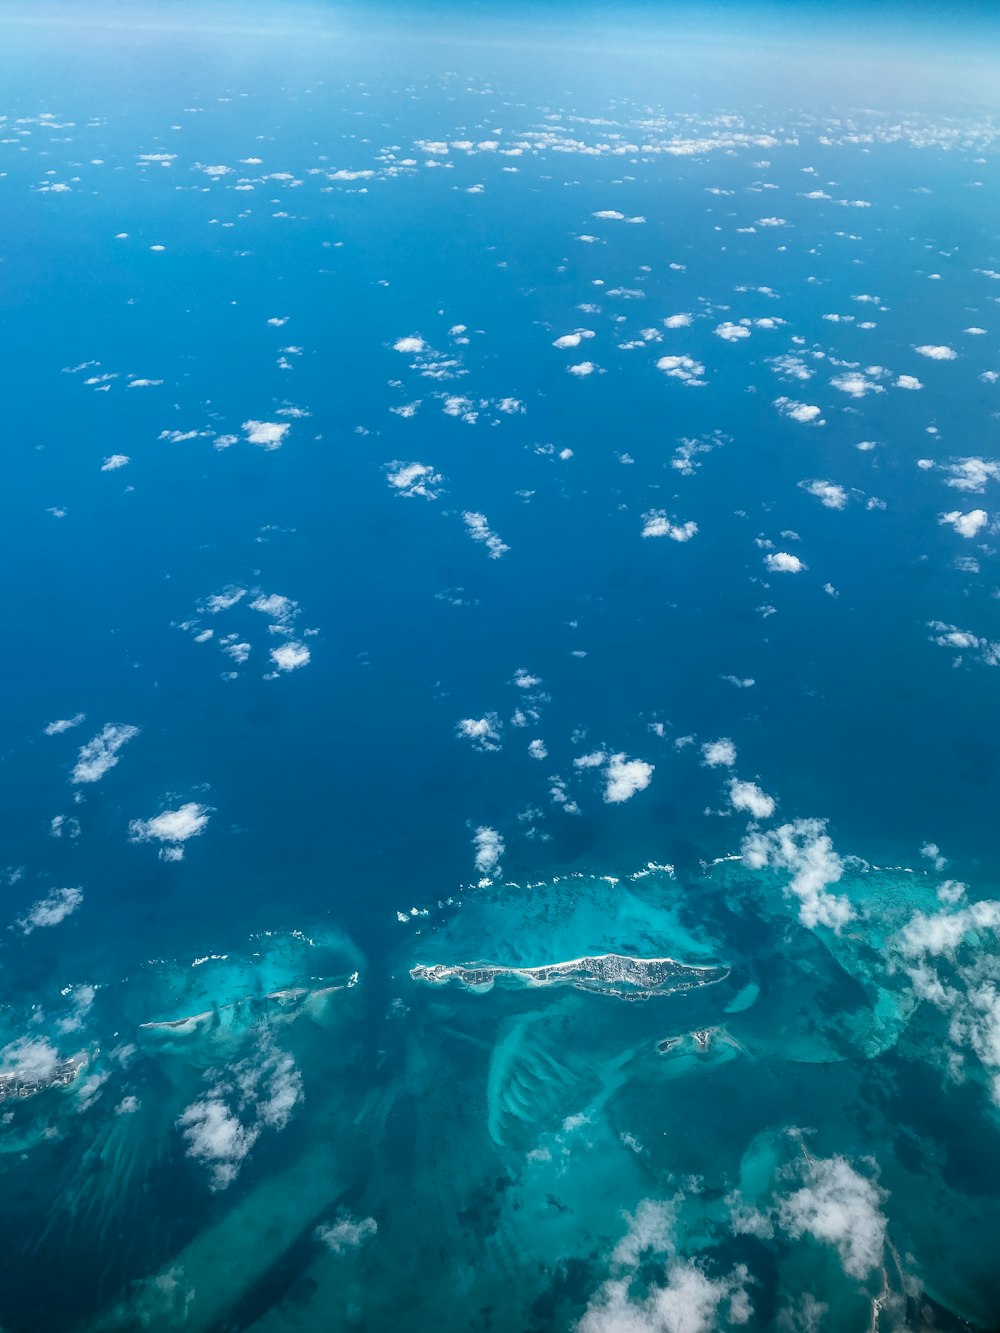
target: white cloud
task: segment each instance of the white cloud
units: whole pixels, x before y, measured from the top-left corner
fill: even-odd
[[[849,372],[833,378],[830,382],[832,386],[854,398],[863,398],[869,393],[879,393],[884,392],[884,386],[857,372]]]
[[[22,918],[17,921],[18,928],[26,935],[31,933],[34,929],[54,926],[60,923],[75,911],[83,901],[83,893],[79,887],[54,889],[42,899],[36,901]]]
[[[821,418],[821,410],[818,406],[805,404],[783,396],[774,400],[774,404],[782,414],[801,424],[824,425],[825,421]]]
[[[514,673],[513,679],[512,683],[522,689],[533,689],[539,686],[543,683],[541,678],[532,674],[523,668],[517,668]]]
[[[22,1037],[0,1049],[0,1073],[12,1075],[15,1080],[27,1083],[43,1083],[51,1079],[58,1069],[61,1063],[58,1051],[46,1038],[34,1038]]]
[[[795,1239],[807,1235],[836,1248],[846,1275],[861,1280],[883,1264],[887,1223],[880,1206],[888,1195],[876,1183],[860,1173],[841,1155],[826,1159],[809,1158],[804,1171],[806,1183],[792,1194],[779,1200],[777,1214],[780,1225]]]
[[[839,881],[843,873],[843,863],[834,848],[824,821],[816,819],[798,819],[770,832],[752,831],[744,839],[741,850],[744,863],[751,868],[792,871],[793,877],[785,890],[800,900],[799,919],[806,927],[827,926],[838,932],[855,915],[847,898],[827,892],[829,886]]]
[[[689,520],[681,524],[676,524],[668,520],[665,510],[650,510],[643,514],[644,526],[641,534],[643,538],[666,536],[677,542],[685,542],[691,539],[698,531],[697,523]]]
[[[469,533],[475,541],[485,543],[491,559],[498,559],[511,549],[489,528],[486,516],[480,512],[464,511],[462,516]]]
[[[680,313],[664,318],[662,322],[665,328],[672,329],[687,327],[692,324],[692,315],[689,313]]]
[[[544,760],[548,755],[548,751],[542,739],[536,738],[529,743],[528,750],[530,756],[537,760]]]
[[[122,454],[114,454],[105,458],[101,467],[102,472],[116,470],[129,464],[130,460],[129,456]]]
[[[974,538],[989,521],[987,512],[979,508],[965,513],[957,510],[944,513],[939,516],[939,524],[950,524],[959,536],[966,538]]]
[[[608,803],[620,803],[626,801],[638,792],[644,790],[649,786],[654,769],[653,765],[641,760],[628,760],[623,752],[610,756],[605,771],[606,784],[603,799]]]
[[[139,728],[128,724],[107,724],[93,739],[81,747],[71,777],[72,783],[89,783],[97,781],[119,762],[120,752],[127,742],[139,735]]]
[[[208,1166],[212,1191],[225,1189],[233,1182],[264,1129],[282,1130],[286,1125],[294,1108],[302,1099],[301,1077],[290,1055],[268,1050],[261,1062],[241,1061],[220,1077],[214,1073],[206,1076],[217,1079],[204,1097],[188,1106],[177,1120],[187,1146],[187,1155]]]
[[[750,1272],[741,1264],[726,1274],[711,1279],[697,1263],[677,1256],[675,1234],[677,1206],[683,1196],[669,1202],[641,1200],[633,1215],[625,1214],[629,1229],[610,1254],[612,1275],[592,1297],[575,1333],[722,1333],[723,1329],[746,1324],[753,1313],[747,1292]],[[654,1261],[658,1256],[666,1256],[665,1282],[650,1281],[648,1276],[632,1290],[641,1263]]]
[[[148,820],[136,819],[129,822],[129,838],[134,842],[157,841],[164,845],[161,849],[161,858],[167,860],[180,860],[183,856],[182,844],[191,838],[200,835],[206,827],[210,817],[210,807],[194,802],[188,802],[174,810],[166,810]]]
[[[279,671],[288,672],[298,669],[307,665],[311,658],[310,648],[300,642],[291,640],[271,650],[270,657]]]
[[[586,377],[594,373],[598,368],[594,362],[587,361],[568,366],[567,371],[577,377]]]
[[[985,489],[987,483],[991,481],[1000,481],[1000,462],[993,460],[987,460],[977,457],[966,457],[945,465],[944,469],[949,475],[946,484],[953,488],[981,494]]]
[[[927,358],[935,360],[953,360],[957,358],[957,354],[951,347],[944,345],[939,345],[923,344],[915,347],[915,351],[919,354]]]
[[[735,810],[748,812],[756,819],[768,819],[774,814],[775,800],[754,783],[733,778],[729,784],[731,804]]]
[[[606,762],[607,756],[604,751],[595,751],[576,757],[573,762],[575,767],[585,769],[599,767]]]
[[[266,594],[258,593],[250,604],[250,609],[269,617],[281,624],[288,624],[298,613],[298,604],[292,599],[278,593]]]
[[[262,447],[267,450],[275,450],[281,447],[285,436],[290,429],[290,423],[279,423],[260,421],[251,419],[242,423],[242,428],[246,435],[248,442]]]
[[[701,378],[705,372],[704,364],[687,355],[669,355],[659,358],[656,364],[657,368],[672,378],[676,378],[689,387],[702,387],[707,382]]]
[[[794,554],[779,551],[767,554],[765,558],[765,563],[769,571],[776,572],[796,573],[801,572],[807,568],[803,561]]]
[[[952,648],[960,651],[971,650],[978,650],[985,664],[991,666],[1000,666],[1000,641],[990,641],[955,625],[939,621],[930,621],[927,626],[933,631],[933,641],[940,646]]]
[[[844,509],[848,502],[848,492],[840,485],[829,481],[816,479],[818,480],[803,481],[798,484],[809,494],[820,500],[825,507],[838,510]]]
[[[895,381],[895,387],[906,390],[914,391],[923,389],[924,385],[917,377],[906,374],[900,374]]]
[[[429,465],[417,462],[403,463],[397,460],[387,465],[387,478],[389,485],[406,497],[418,496],[428,499],[436,499],[440,493],[439,489],[444,479]]]
[[[68,719],[62,719],[51,722],[46,725],[43,730],[45,735],[50,736],[60,734],[79,725],[85,720],[86,715],[81,712]]]
[[[393,350],[406,354],[419,354],[427,350],[427,345],[423,339],[417,335],[411,335],[398,339],[393,345]]]
[[[496,878],[501,873],[500,860],[506,848],[503,839],[496,829],[481,825],[474,831],[473,844],[475,851],[475,868],[480,875]]]
[[[713,330],[717,336],[726,341],[732,342],[751,337],[751,330],[744,325],[730,322],[722,322]]]
[[[701,748],[703,763],[710,767],[732,767],[736,761],[736,747],[730,738],[721,738],[714,741],[703,744]]]
[[[555,339],[552,345],[559,349],[569,349],[577,347],[583,339],[589,339],[595,336],[594,331],[586,329],[579,329],[569,334],[563,335]]]
[[[366,1241],[377,1234],[378,1228],[376,1220],[372,1217],[361,1219],[344,1216],[334,1223],[317,1227],[316,1236],[332,1253],[338,1257],[356,1250]]]
[[[490,712],[478,719],[468,718],[460,720],[456,725],[456,730],[459,735],[472,741],[474,748],[485,752],[496,751],[501,748],[500,742],[502,727],[496,712]]]

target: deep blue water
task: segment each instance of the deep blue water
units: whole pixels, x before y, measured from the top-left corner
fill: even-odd
[[[0,1321],[5,1329],[577,1328],[616,1329],[993,1327],[997,1320],[997,929],[997,352],[997,115],[963,95],[894,101],[825,67],[810,90],[773,86],[751,52],[721,50],[733,84],[683,50],[606,59],[593,49],[492,43],[250,34],[11,27],[0,151],[6,411],[3,733],[6,934],[0,948],[0,1169],[5,1173]],[[726,979],[633,1002],[570,984],[431,987],[408,973],[418,963],[533,968],[606,953],[725,969]],[[81,749],[110,724],[138,729],[97,781],[72,781]],[[391,478],[419,462],[429,495],[407,494]],[[778,399],[815,406],[822,425],[790,418]],[[658,514],[691,536],[641,535]],[[466,515],[481,515],[499,545],[475,540]],[[176,1030],[140,1026],[210,1015]]]

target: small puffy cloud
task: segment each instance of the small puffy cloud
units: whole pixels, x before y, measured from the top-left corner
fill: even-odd
[[[465,524],[474,541],[485,543],[491,559],[498,559],[510,549],[497,534],[490,529],[485,515],[479,512],[469,511],[464,511],[462,516]]]
[[[703,378],[705,371],[704,364],[687,355],[669,355],[659,358],[656,364],[657,368],[669,377],[678,379],[685,385],[693,387],[703,387],[706,382]]]
[[[894,382],[895,387],[906,390],[914,391],[923,389],[924,385],[917,377],[906,374],[900,374]]]
[[[528,750],[530,756],[537,760],[543,760],[548,757],[548,752],[544,743],[540,738],[536,738],[529,743]]]
[[[61,719],[48,723],[43,729],[44,735],[51,736],[61,734],[79,725],[85,720],[86,715],[81,712],[68,719]]]
[[[357,1250],[368,1240],[377,1234],[378,1228],[376,1220],[371,1216],[360,1220],[344,1215],[334,1223],[318,1227],[315,1234],[318,1240],[322,1242],[332,1254],[339,1257]]]
[[[241,1061],[221,1075],[212,1073],[213,1083],[204,1096],[187,1107],[176,1122],[185,1140],[187,1155],[203,1163],[209,1170],[210,1184],[213,1191],[226,1189],[236,1178],[242,1165],[265,1129],[280,1130],[286,1126],[296,1105],[302,1100],[302,1080],[291,1056],[269,1049],[261,1062]]]
[[[91,783],[97,781],[119,762],[121,749],[139,733],[139,728],[128,724],[107,724],[93,739],[81,747],[71,777],[72,783]]]
[[[192,1102],[177,1121],[186,1142],[188,1155],[208,1166],[213,1190],[226,1189],[232,1184],[260,1135],[260,1124],[245,1125],[220,1097],[208,1097],[201,1101]]]
[[[288,672],[304,667],[310,661],[311,655],[309,648],[301,642],[290,640],[270,651],[270,657],[279,671]]]
[[[651,782],[654,766],[644,761],[636,759],[628,759],[623,752],[610,756],[605,771],[606,784],[603,799],[608,803],[620,803],[626,801],[638,792],[646,789]]]
[[[594,373],[598,368],[595,363],[588,360],[583,362],[572,365],[567,368],[569,374],[579,377],[586,377]]]
[[[527,690],[533,689],[539,686],[543,683],[541,678],[532,674],[523,668],[517,668],[514,673],[512,683],[519,688]]]
[[[775,800],[754,783],[733,778],[729,782],[730,800],[733,808],[738,811],[745,811],[757,819],[768,819],[774,814]]]
[[[427,344],[419,335],[411,335],[399,338],[393,345],[393,350],[405,354],[419,354],[427,350]]]
[[[607,756],[604,751],[594,751],[576,757],[573,762],[575,767],[584,769],[599,767],[605,763]]]
[[[720,738],[720,739],[703,744],[701,750],[703,763],[709,767],[732,767],[736,761],[736,747],[730,738]]]
[[[802,403],[783,396],[774,400],[774,404],[783,415],[801,424],[824,425],[825,421],[821,418],[821,410],[818,406]]]
[[[799,557],[791,553],[778,551],[769,553],[765,557],[765,563],[768,570],[772,572],[799,573],[808,568]]]
[[[55,1075],[61,1063],[58,1051],[46,1038],[34,1038],[22,1037],[0,1049],[0,1074],[12,1076],[17,1081],[27,1083],[44,1083]]]
[[[957,354],[955,350],[948,346],[944,345],[923,344],[915,347],[915,351],[919,354],[929,359],[942,361],[946,360],[949,361],[957,358]]]
[[[122,454],[114,454],[105,458],[101,467],[101,472],[106,472],[116,470],[128,465],[130,461],[129,456]]]
[[[941,514],[938,520],[941,525],[951,525],[957,534],[965,538],[973,538],[989,523],[988,514],[983,509],[975,509],[966,513],[956,510]]]
[[[970,631],[963,630],[954,625],[938,621],[928,622],[928,627],[934,631],[934,642],[943,647],[949,647],[964,651],[981,647],[981,639]]]
[[[989,481],[1000,481],[1000,462],[976,457],[966,457],[947,464],[943,467],[948,474],[946,484],[953,488],[975,493],[982,493]]]
[[[712,1276],[695,1261],[677,1257],[675,1205],[644,1199],[628,1219],[628,1231],[609,1256],[613,1275],[593,1294],[575,1333],[718,1333],[748,1324],[754,1312],[747,1291],[751,1279],[745,1265],[737,1265],[727,1275],[717,1272]],[[645,1261],[648,1267],[661,1256],[666,1258],[662,1282],[647,1272],[637,1281],[638,1268]]]
[[[826,926],[838,932],[855,915],[846,897],[829,893],[829,887],[839,881],[843,874],[843,863],[833,846],[824,821],[816,819],[798,819],[770,832],[753,831],[744,839],[741,850],[744,863],[755,870],[769,869],[792,872],[792,878],[785,891],[799,899],[799,920],[807,927]]]
[[[166,810],[148,820],[136,819],[129,823],[130,840],[134,842],[156,841],[162,844],[160,855],[163,860],[180,860],[183,856],[183,843],[202,833],[207,826],[211,813],[209,807],[195,802],[188,802],[174,810]]]
[[[486,752],[499,750],[502,727],[498,715],[494,712],[490,712],[478,719],[466,718],[459,721],[456,725],[457,734],[471,741],[475,749]]]
[[[404,463],[397,460],[387,465],[387,479],[390,486],[403,496],[436,499],[440,493],[440,487],[443,481],[443,477],[429,465],[417,462]]]
[[[832,386],[854,398],[863,398],[869,393],[879,393],[884,392],[884,386],[853,370],[833,378],[830,382]]]
[[[272,619],[281,624],[288,624],[298,613],[298,604],[292,599],[277,593],[268,594],[258,593],[250,603],[251,609]]]
[[[552,345],[561,350],[574,348],[578,346],[583,339],[589,339],[595,336],[594,331],[586,329],[579,329],[569,334],[563,335],[555,339]]]
[[[777,1217],[781,1226],[795,1239],[808,1235],[837,1249],[845,1274],[861,1281],[883,1265],[887,1225],[881,1206],[888,1195],[877,1183],[857,1171],[845,1157],[837,1156],[825,1159],[807,1159],[804,1186],[778,1201]]]
[[[503,839],[496,829],[481,825],[474,831],[473,844],[475,855],[475,868],[480,875],[495,878],[500,874],[500,861],[505,849],[505,845]]]
[[[28,935],[35,929],[49,927],[59,924],[75,911],[83,901],[83,893],[79,887],[54,889],[42,899],[36,901],[16,924],[23,934]]]
[[[726,341],[733,342],[751,337],[751,330],[744,325],[730,322],[722,322],[713,330],[717,336]]]
[[[844,509],[848,502],[848,492],[840,485],[829,481],[817,479],[799,482],[800,487],[812,496],[818,499],[825,507],[838,510]]]
[[[280,448],[290,427],[289,423],[280,423],[268,422],[250,419],[242,423],[242,428],[249,442],[270,451]]]
[[[664,318],[662,322],[664,327],[668,329],[673,329],[687,327],[692,324],[692,315],[689,313],[679,313]]]
[[[674,523],[668,519],[665,510],[650,510],[642,515],[644,522],[641,536],[645,538],[666,536],[677,542],[685,542],[691,539],[698,531],[698,526],[696,522],[690,520],[680,524]]]

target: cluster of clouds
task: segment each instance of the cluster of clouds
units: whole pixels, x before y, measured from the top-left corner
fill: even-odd
[[[241,1061],[220,1073],[211,1070],[206,1076],[208,1086],[203,1095],[185,1108],[176,1122],[185,1142],[187,1155],[204,1165],[208,1171],[211,1190],[220,1192],[232,1184],[264,1130],[280,1131],[286,1127],[295,1108],[303,1098],[302,1079],[291,1055],[266,1045],[259,1056]]]
[[[713,1277],[698,1261],[678,1255],[676,1239],[676,1204],[647,1199],[640,1202],[633,1215],[625,1214],[629,1229],[611,1254],[612,1275],[593,1293],[576,1333],[714,1333],[747,1325],[753,1315],[749,1271],[744,1264],[735,1265],[728,1273]],[[663,1279],[644,1283],[639,1280],[639,1267],[660,1262]]]
[[[500,862],[505,850],[504,840],[496,829],[486,826],[480,826],[474,831],[473,841],[475,870],[486,881],[500,877],[501,869]]]
[[[927,623],[931,632],[931,640],[939,646],[955,650],[961,654],[968,652],[975,653],[984,664],[990,666],[1000,665],[1000,641],[989,640],[971,631],[963,629],[954,624],[935,620]]]
[[[990,899],[968,902],[966,885],[950,880],[939,887],[940,912],[916,911],[889,943],[896,966],[908,977],[916,997],[940,1013],[946,1040],[946,1070],[958,1081],[971,1072],[967,1056],[971,1054],[983,1072],[993,1103],[1000,1107],[1000,991],[997,984],[995,960],[1000,939],[1000,902]]]
[[[864,1281],[884,1267],[888,1223],[882,1208],[889,1195],[878,1183],[876,1163],[866,1158],[864,1173],[842,1154],[825,1158],[812,1156],[802,1145],[801,1157],[779,1173],[777,1185],[793,1184],[797,1187],[779,1194],[770,1206],[752,1208],[741,1204],[738,1195],[730,1197],[735,1232],[770,1239],[780,1232],[792,1240],[809,1239],[836,1250],[845,1275],[857,1281]]]
[[[129,825],[130,840],[134,842],[151,842],[160,843],[159,858],[166,861],[180,861],[184,855],[184,843],[203,833],[208,824],[211,812],[208,806],[195,802],[187,802],[175,809],[168,809],[148,819],[133,819]]]
[[[660,537],[665,536],[676,542],[687,542],[698,533],[698,524],[691,520],[678,523],[668,518],[666,511],[659,509],[652,509],[642,515],[644,525],[641,534],[643,538]]]
[[[80,887],[64,887],[51,890],[45,897],[35,901],[22,917],[17,920],[16,927],[23,935],[30,935],[35,929],[51,927],[59,924],[76,911],[82,903],[84,895]]]
[[[122,748],[139,734],[139,728],[130,724],[111,723],[104,726],[98,734],[80,748],[77,760],[70,777],[74,784],[90,784],[98,781],[119,762]],[[63,730],[75,722],[48,725]],[[59,734],[47,728],[48,734]]]
[[[315,1236],[333,1255],[340,1257],[355,1252],[378,1233],[377,1221],[371,1216],[359,1219],[345,1213],[332,1223],[319,1226],[316,1231]]]
[[[395,460],[386,466],[388,484],[399,494],[406,497],[419,497],[432,500],[439,497],[444,478],[429,465],[417,462],[406,463]]]
[[[577,769],[599,769],[604,780],[603,801],[609,804],[620,804],[630,799],[635,794],[649,787],[655,766],[641,759],[630,759],[624,752],[610,753],[599,750],[575,757],[574,764]]]
[[[271,679],[307,666],[311,659],[311,650],[303,640],[315,636],[319,631],[305,628],[297,638],[296,622],[300,614],[299,604],[294,599],[278,593],[266,593],[260,589],[251,590],[233,583],[204,599],[198,608],[202,615],[214,617],[241,605],[268,620],[267,635],[282,640],[268,650],[270,668],[263,678]],[[252,643],[235,631],[217,635],[215,627],[198,619],[181,622],[178,628],[191,633],[196,643],[214,642],[236,667],[247,663],[252,651]],[[238,673],[231,668],[223,673],[225,679],[235,678]]]
[[[831,886],[839,882],[844,872],[844,863],[835,850],[824,820],[812,818],[800,818],[768,831],[752,828],[743,839],[741,853],[744,864],[755,870],[772,870],[792,874],[784,891],[798,900],[800,922],[808,928],[823,926],[838,932],[856,915],[846,896],[830,893]]]
[[[462,517],[468,531],[473,540],[485,544],[490,559],[498,559],[511,549],[502,540],[489,526],[487,518],[483,513],[474,511],[464,511]]]

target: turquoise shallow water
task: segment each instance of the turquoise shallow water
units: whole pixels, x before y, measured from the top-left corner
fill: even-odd
[[[152,8],[125,21],[5,22],[0,166],[8,463],[4,492],[3,873],[0,895],[0,1326],[5,1330],[439,1330],[992,1329],[1000,1318],[995,1237],[1000,1216],[997,749],[997,122],[969,53],[966,84],[945,90],[920,49],[882,57],[877,80],[817,31],[744,42],[725,30],[616,46],[585,26],[572,39],[495,22],[404,37],[381,20],[225,15],[211,23]]]

